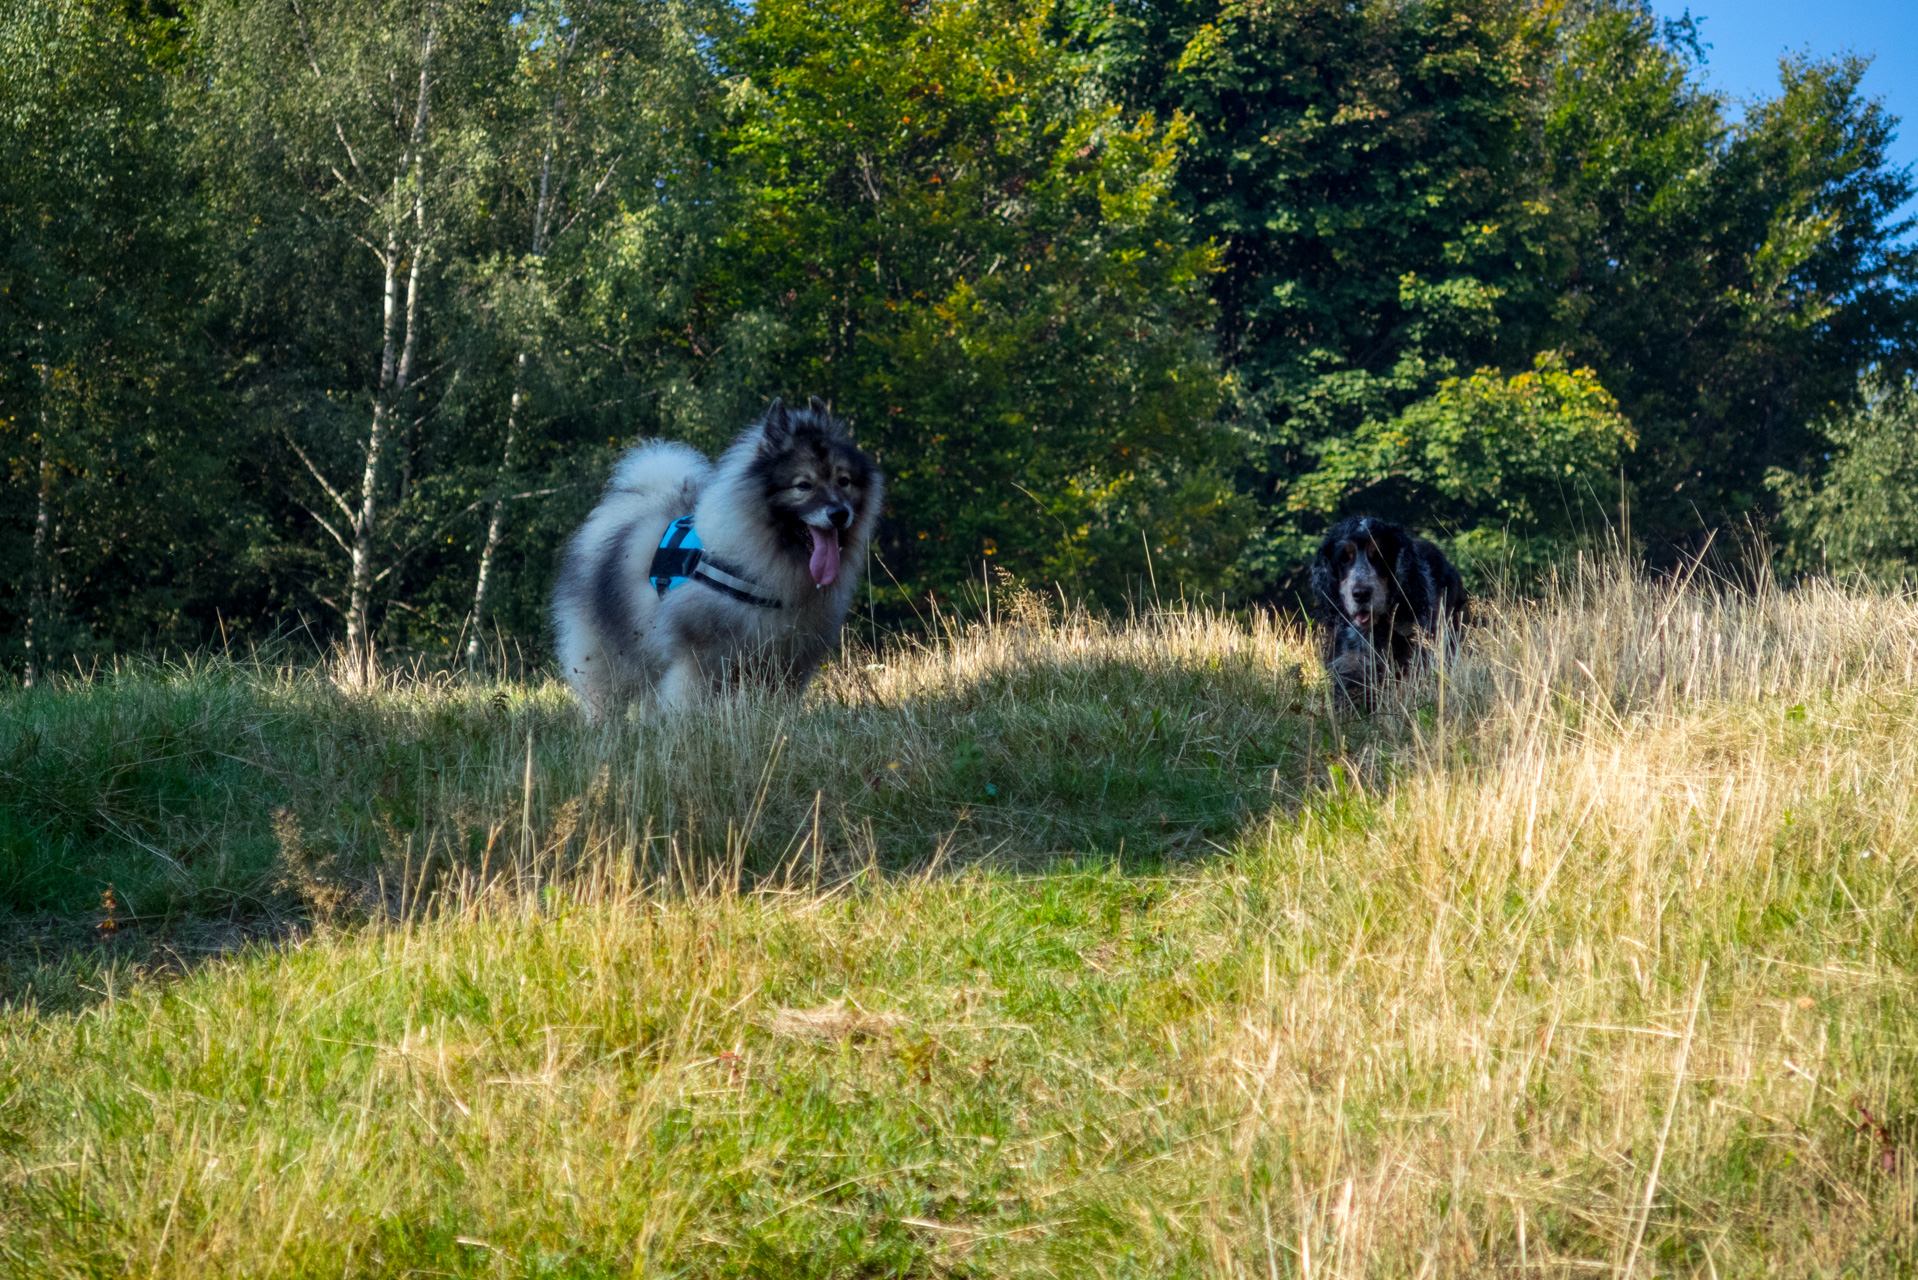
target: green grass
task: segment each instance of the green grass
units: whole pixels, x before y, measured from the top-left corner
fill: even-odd
[[[1078,618],[1056,628],[1036,619],[937,646],[849,658],[827,675],[806,706],[761,696],[719,705],[693,722],[658,723],[636,716],[606,731],[587,727],[562,687],[397,679],[373,696],[340,689],[321,671],[215,661],[163,669],[137,666],[95,681],[11,693],[0,706],[0,912],[73,916],[96,909],[112,883],[124,918],[156,923],[289,906],[317,885],[360,898],[380,879],[481,864],[526,823],[545,829],[568,802],[592,807],[589,823],[645,827],[693,865],[733,862],[749,882],[792,852],[799,826],[827,828],[807,853],[901,869],[932,858],[1110,856],[1123,846],[1127,866],[1155,866],[1229,837],[1273,802],[1275,778],[1304,769],[1301,664],[1277,632],[1163,619],[1117,633]],[[1185,646],[1201,630],[1211,646],[1196,662],[1167,660],[1154,645]]]
[[[1416,684],[1373,718],[1330,721],[1298,638],[1175,615],[1118,627],[1027,621],[835,668],[805,704],[728,702],[701,720],[584,730],[555,692],[411,683],[349,696],[313,677],[210,670],[19,698],[9,725],[94,726],[70,759],[117,762],[122,827],[204,833],[205,887],[175,899],[176,919],[250,895],[303,895],[322,925],[300,942],[175,969],[22,969],[0,1037],[0,1269],[17,1275],[932,1276],[1900,1276],[1918,1270],[1918,837],[1918,670],[1912,601],[1823,589],[1739,597],[1594,575],[1533,606],[1497,606],[1446,680]],[[25,811],[72,866],[134,857],[87,821],[87,789],[51,767],[6,782],[63,803]],[[190,736],[196,697],[209,724],[259,725],[256,754]],[[125,744],[171,723],[202,764],[140,766],[174,756]],[[219,752],[260,782],[222,810]]]

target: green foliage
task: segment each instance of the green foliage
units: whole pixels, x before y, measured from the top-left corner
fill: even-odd
[[[1866,383],[1865,406],[1834,421],[1825,429],[1834,446],[1830,464],[1817,482],[1797,473],[1774,468],[1767,480],[1781,497],[1781,559],[1789,570],[1859,573],[1887,582],[1909,581],[1918,569],[1918,393],[1911,381],[1876,378]]]
[[[431,603],[402,623],[407,640],[430,649],[472,623],[475,573],[497,513],[500,523],[482,632],[528,639],[540,636],[558,544],[584,516],[611,453],[640,433],[715,445],[737,428],[763,375],[752,344],[735,331],[725,335],[720,359],[707,359],[686,332],[691,303],[728,210],[725,185],[706,161],[702,141],[716,124],[723,88],[702,45],[730,29],[729,12],[704,3],[669,6],[639,1],[578,6],[556,2],[514,5],[509,72],[490,88],[488,132],[499,194],[487,209],[485,239],[460,266],[460,286],[476,298],[456,401],[464,448],[447,462],[447,498],[488,503],[440,534],[439,546],[423,550],[409,604]]]
[[[1520,545],[1569,545],[1619,513],[1619,464],[1635,444],[1635,434],[1591,369],[1569,369],[1556,353],[1541,353],[1532,371],[1505,378],[1492,369],[1442,381],[1436,391],[1389,422],[1369,422],[1325,447],[1316,469],[1297,480],[1287,499],[1292,509],[1330,519],[1361,509],[1388,510],[1481,548],[1513,538]]]
[[[303,4],[295,18],[253,4],[211,3],[196,11],[196,83],[180,86],[180,105],[195,121],[199,172],[220,215],[230,268],[213,272],[233,397],[254,429],[267,534],[254,548],[260,573],[288,598],[314,601],[348,624],[363,593],[371,627],[390,641],[444,652],[471,622],[477,567],[497,510],[500,536],[491,619],[537,644],[555,548],[592,499],[610,447],[642,430],[680,432],[671,403],[684,315],[711,194],[696,180],[698,139],[717,89],[698,47],[706,8],[668,9],[635,0],[568,14],[555,5],[387,5],[365,21],[359,5]],[[363,541],[372,581],[357,586]]]
[[[896,622],[921,595],[960,592],[990,565],[1111,605],[1156,584],[1275,600],[1322,521],[1355,504],[1546,559],[1612,499],[1615,462],[1632,494],[1631,530],[1660,561],[1817,491],[1824,515],[1787,514],[1800,561],[1852,482],[1821,480],[1866,368],[1904,368],[1918,334],[1918,251],[1907,245],[1912,177],[1887,159],[1894,122],[1862,90],[1862,61],[1786,59],[1776,94],[1735,119],[1702,81],[1693,26],[1659,22],[1639,0],[1537,6],[1527,0],[1151,0],[1123,8],[1077,0],[785,0],[750,7],[640,0],[293,5],[29,0],[0,14],[0,531],[0,660],[28,676],[144,646],[182,647],[290,629],[432,653],[538,655],[552,564],[618,450],[645,435],[719,446],[773,395],[823,395],[852,417],[893,478],[873,570],[875,595]],[[1606,442],[1601,386],[1637,438],[1630,451]],[[1561,353],[1563,369],[1527,373],[1539,351]]]
[[[166,78],[157,51],[104,7],[73,0],[36,0],[0,8],[0,475],[0,655],[28,672],[147,643],[197,643],[235,583],[230,560],[248,532],[229,512],[231,431],[214,410],[205,351],[198,343],[198,219],[175,158],[182,134],[166,109]]]
[[[1563,281],[1541,344],[1563,347],[1572,363],[1595,368],[1641,436],[1627,472],[1636,489],[1633,524],[1656,545],[1768,512],[1767,467],[1814,475],[1825,447],[1818,428],[1834,408],[1852,404],[1861,372],[1912,342],[1918,258],[1900,243],[1914,223],[1896,214],[1914,191],[1910,175],[1888,161],[1893,121],[1859,89],[1866,63],[1852,56],[1819,63],[1796,56],[1781,63],[1780,93],[1729,124],[1724,100],[1700,87],[1685,45],[1638,7],[1619,4],[1566,29],[1551,78],[1543,135],[1563,248]]]
[[[1244,436],[1249,486],[1268,499],[1272,536],[1247,565],[1267,581],[1293,571],[1298,537],[1288,490],[1327,443],[1395,415],[1445,377],[1500,360],[1528,359],[1536,347],[1514,348],[1500,318],[1533,296],[1552,265],[1539,240],[1538,174],[1526,171],[1530,79],[1541,61],[1541,31],[1528,9],[1499,0],[1412,4],[1311,1],[1168,3],[1127,7],[1085,6],[1076,27],[1103,76],[1129,103],[1192,120],[1193,139],[1178,179],[1197,231],[1223,246],[1216,343],[1231,369],[1236,423]]]
[[[372,642],[409,561],[442,532],[462,496],[445,484],[469,433],[456,390],[470,367],[475,324],[461,269],[487,248],[497,155],[495,91],[513,68],[505,5],[441,7],[422,2],[365,7],[314,0],[289,9],[217,0],[196,10],[197,75],[179,94],[195,125],[195,166],[233,269],[217,273],[216,295],[234,391],[267,473],[257,500],[273,519],[271,541],[256,550],[262,566],[331,614],[353,648]]]
[[[1766,513],[1764,468],[1816,471],[1826,407],[1849,403],[1857,373],[1912,339],[1915,271],[1896,212],[1913,190],[1909,175],[1888,163],[1891,121],[1859,88],[1863,62],[1787,60],[1779,94],[1730,124],[1723,100],[1701,87],[1689,25],[1660,23],[1634,0],[1556,8],[1489,0],[1414,5],[1298,0],[1256,5],[1164,2],[1122,9],[1088,5],[1077,11],[1076,38],[1126,102],[1191,118],[1194,138],[1178,182],[1197,229],[1224,247],[1216,334],[1247,443],[1247,487],[1266,497],[1269,537],[1245,567],[1268,579],[1286,576],[1323,503],[1312,475],[1324,455],[1472,368],[1522,369],[1537,350],[1563,351],[1570,366],[1592,369],[1642,438],[1624,464],[1638,498],[1632,524],[1658,557],[1705,528]]]
[[[1213,249],[1190,238],[1170,199],[1183,119],[1121,112],[1048,38],[1048,10],[992,0],[900,5],[880,0],[783,0],[758,6],[738,45],[738,116],[726,139],[743,201],[711,311],[761,315],[780,335],[770,361],[780,388],[828,395],[890,471],[890,507],[876,586],[907,595],[955,591],[989,557],[1016,573],[1066,582],[1089,596],[1115,603],[1148,574],[1143,534],[1159,577],[1210,588],[1236,559],[1243,507],[1216,466],[1222,441],[1210,422],[1220,391],[1203,339]]]

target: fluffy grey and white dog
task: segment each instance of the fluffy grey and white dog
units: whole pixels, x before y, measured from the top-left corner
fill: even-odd
[[[603,498],[563,553],[552,609],[559,665],[593,719],[616,711],[648,692],[667,706],[687,704],[701,692],[744,677],[801,689],[836,642],[848,611],[882,501],[883,479],[876,465],[854,442],[846,425],[817,398],[796,411],[777,401],[714,462],[685,444],[654,442],[631,449],[615,466]]]

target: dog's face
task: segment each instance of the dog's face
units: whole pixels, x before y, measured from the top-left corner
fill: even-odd
[[[815,585],[827,587],[838,577],[840,553],[849,532],[864,533],[877,474],[871,459],[855,445],[845,424],[832,417],[821,400],[813,398],[805,410],[790,411],[776,400],[765,418],[758,467],[783,545],[806,558]]]
[[[1346,616],[1360,629],[1369,629],[1376,613],[1386,605],[1387,588],[1385,580],[1374,560],[1377,545],[1370,540],[1361,541],[1348,539],[1339,543],[1332,554],[1337,577],[1340,607]]]
[[[1391,624],[1396,604],[1393,582],[1393,569],[1397,548],[1367,521],[1361,521],[1351,536],[1339,540],[1326,549],[1334,574],[1337,604],[1346,618],[1360,630],[1370,631]]]

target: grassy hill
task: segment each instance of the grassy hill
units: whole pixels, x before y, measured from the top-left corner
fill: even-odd
[[[739,698],[698,719],[586,729],[557,690],[407,679],[349,694],[314,673],[223,662],[7,695],[0,707],[0,891],[10,912],[0,1032],[0,1271],[23,1275],[926,1276],[1905,1275],[1918,1266],[1917,605],[1828,587],[1741,594],[1592,571],[1534,603],[1493,604],[1456,665],[1370,717],[1336,717],[1301,636],[1188,612],[1105,626],[1016,596],[1000,619],[879,655],[846,655],[800,704]],[[216,948],[247,930],[265,939],[223,958]]]

